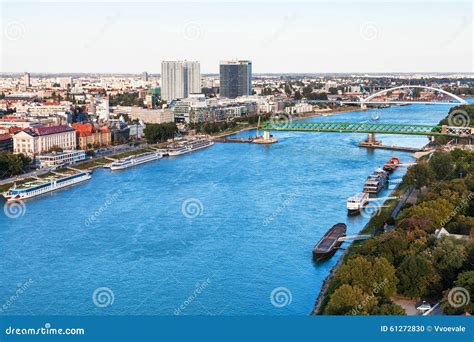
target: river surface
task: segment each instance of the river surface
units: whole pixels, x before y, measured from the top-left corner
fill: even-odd
[[[405,161],[412,161],[411,154],[381,150],[369,151],[356,145],[366,134],[276,132],[279,142],[271,146],[217,143],[212,147],[187,155],[164,159],[120,172],[97,169],[91,180],[78,186],[28,201],[20,216],[15,219],[0,215],[0,313],[34,315],[174,315],[308,315],[311,310],[324,280],[342,252],[338,251],[332,259],[320,264],[313,263],[311,253],[312,247],[333,224],[344,221],[348,226],[348,234],[358,233],[368,221],[367,216],[347,217],[345,205],[346,198],[360,191],[367,176],[394,155]],[[308,119],[312,121],[369,121],[383,123],[435,124],[446,115],[449,106],[412,105]],[[421,147],[429,141],[424,136],[377,135],[384,144]],[[392,185],[380,196],[387,195],[405,171],[400,167],[391,177]],[[256,132],[249,131],[236,136],[247,137]]]

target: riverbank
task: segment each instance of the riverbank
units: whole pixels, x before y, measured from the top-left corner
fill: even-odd
[[[399,204],[404,203],[411,193],[409,191],[409,186],[403,178],[401,183],[397,184],[393,191],[390,193],[389,197],[400,197],[396,200],[390,199],[383,202],[381,210],[374,216],[368,222],[358,234],[375,234],[378,228],[383,228],[385,223],[391,215],[394,220],[400,211]],[[351,255],[357,247],[357,245],[362,243],[362,241],[355,241],[350,247],[345,250],[324,281],[313,308],[310,314],[313,315],[320,315],[322,312],[329,299],[328,294],[329,285],[335,273],[339,268]],[[424,157],[434,152],[434,149],[427,151],[415,153],[411,156],[417,160]]]
[[[346,260],[352,255],[359,244],[364,243],[361,241],[355,241],[346,249],[325,279],[314,305],[313,309],[310,314],[313,315],[321,315],[329,299],[328,294],[329,286],[335,273]],[[389,218],[401,200],[390,199],[383,202],[381,209],[369,221],[358,234],[369,234],[374,235],[377,231],[377,229],[383,229],[385,223]],[[395,189],[390,193],[389,197],[400,197],[406,192],[408,185],[402,181],[401,183],[396,185]]]

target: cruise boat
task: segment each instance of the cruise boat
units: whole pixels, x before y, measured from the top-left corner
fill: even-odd
[[[175,156],[183,154],[189,152],[189,151],[186,145],[182,143],[181,144],[175,145],[167,149],[167,154],[170,156]]]
[[[364,184],[364,189],[363,187],[364,192],[375,194],[376,194],[387,185],[388,179],[388,174],[387,172],[382,170],[383,169],[377,169],[373,174],[369,176]]]
[[[190,152],[204,148],[212,146],[214,143],[212,140],[203,138],[198,138],[200,139],[191,140],[186,143],[186,146]]]
[[[324,260],[328,258],[333,255],[343,242],[339,240],[346,235],[346,231],[347,227],[345,223],[338,223],[328,230],[321,240],[314,246],[312,253],[315,260],[320,261]]]
[[[204,138],[199,138],[191,140],[184,142],[182,142],[178,144],[173,146],[167,150],[167,153],[171,156],[175,156],[195,151],[204,148],[212,146],[214,143],[212,140]]]
[[[21,200],[30,198],[54,191],[86,181],[91,178],[91,171],[83,171],[73,174],[67,174],[62,177],[50,177],[42,179],[38,178],[37,180],[21,184],[22,185],[15,185],[7,191],[2,194],[7,201],[14,200]]]
[[[368,202],[369,198],[369,194],[366,192],[361,192],[347,199],[346,205],[348,210],[349,214],[355,214],[359,212]]]
[[[142,154],[126,157],[113,162],[109,166],[112,171],[116,170],[120,170],[135,166],[162,158],[162,154],[158,152],[147,152]]]

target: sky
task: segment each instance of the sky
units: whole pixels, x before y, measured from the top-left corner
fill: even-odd
[[[473,1],[400,1],[394,2],[372,1],[361,2],[347,1],[271,1],[253,2],[193,1],[103,2],[85,1],[81,2],[61,1],[52,2],[36,1],[32,2],[2,1],[0,15],[2,33],[0,48],[0,72],[47,72],[150,73],[160,73],[162,60],[172,59],[200,60],[202,73],[219,73],[219,60],[246,59],[253,61],[253,73],[406,72],[473,72]]]

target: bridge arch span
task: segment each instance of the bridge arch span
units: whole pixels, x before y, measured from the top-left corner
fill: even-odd
[[[401,85],[403,86],[399,86],[387,89],[382,90],[371,95],[361,100],[362,103],[367,102],[368,102],[374,98],[388,92],[389,91],[391,91],[399,89],[403,89],[418,88],[431,90],[439,92],[449,96],[450,97],[456,100],[461,104],[467,104],[467,102],[463,99],[451,93],[441,89],[427,86],[413,85]]]

